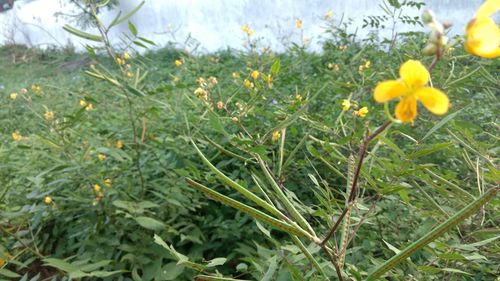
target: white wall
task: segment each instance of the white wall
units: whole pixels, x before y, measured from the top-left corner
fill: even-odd
[[[242,49],[245,36],[241,30],[242,25],[247,24],[255,30],[253,38],[262,38],[262,44],[278,51],[283,50],[283,42],[302,42],[301,31],[295,29],[294,22],[297,17],[303,20],[303,36],[312,40],[311,50],[320,50],[317,42],[321,40],[325,24],[323,17],[326,12],[333,11],[335,20],[339,20],[342,16],[353,19],[353,30],[357,27],[359,36],[367,35],[368,29],[361,29],[363,16],[380,14],[379,0],[264,0],[146,0],[144,7],[131,19],[137,27],[140,35],[163,45],[170,41],[183,42],[189,34],[199,42],[203,51],[214,51],[228,46]],[[75,8],[64,0],[20,0],[15,2],[14,9],[0,14],[0,44],[12,41],[39,46],[64,45],[70,40],[79,50],[83,41],[61,29],[66,20],[53,16],[57,12],[70,12]],[[421,0],[437,14],[439,19],[448,20],[454,23],[452,33],[462,33],[465,26],[483,0]],[[133,9],[140,1],[136,0],[121,0],[120,10],[124,13]],[[112,33],[112,40],[118,43],[122,32],[128,32],[126,21]],[[117,11],[103,11],[102,16],[104,22],[110,23]],[[381,36],[389,36],[388,31]],[[174,38],[169,30],[173,30]]]

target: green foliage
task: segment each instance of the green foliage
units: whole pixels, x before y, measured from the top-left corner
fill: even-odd
[[[382,105],[374,105],[372,95],[376,82],[398,77],[398,67],[410,57],[429,65],[432,59],[419,56],[425,34],[407,34],[390,50],[381,49],[378,41],[355,42],[342,25],[329,29],[332,38],[324,42],[323,54],[308,53],[304,46],[293,45],[284,53],[227,50],[212,54],[198,54],[167,48],[140,54],[131,50],[107,49],[107,56],[95,51],[104,46],[89,46],[89,55],[75,53],[71,50],[40,50],[14,46],[0,48],[0,76],[5,89],[0,92],[0,226],[0,278],[34,280],[38,278],[120,280],[266,280],[323,280],[336,277],[336,269],[319,245],[345,207],[355,169],[355,160],[367,128],[374,132],[387,119]],[[332,248],[342,244],[342,273],[354,280],[363,280],[378,267],[386,280],[455,280],[488,280],[496,277],[499,260],[498,199],[492,197],[498,182],[498,61],[486,61],[469,56],[459,47],[446,53],[432,73],[432,84],[446,92],[453,105],[446,117],[433,116],[422,109],[414,125],[394,124],[372,141],[359,175],[359,193],[338,233],[325,245]],[[147,47],[151,43],[129,22],[132,46]],[[353,112],[366,105],[370,111],[364,119]],[[351,99],[352,109],[343,112],[342,99]],[[392,7],[408,5],[412,2],[387,1]],[[25,139],[13,141],[13,131]],[[250,77],[254,69],[261,74],[256,78]],[[130,17],[118,15],[117,20],[126,21]],[[254,84],[245,87],[245,79]]]

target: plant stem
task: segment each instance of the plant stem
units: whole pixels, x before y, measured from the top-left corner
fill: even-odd
[[[341,214],[337,220],[323,240],[321,241],[320,245],[322,246],[326,244],[329,239],[333,236],[348,211],[352,206],[352,202],[354,199],[357,189],[357,184],[363,163],[369,144],[372,140],[386,129],[393,123],[391,121],[387,121],[373,133],[365,137],[360,153],[358,163],[355,171],[353,180],[346,206],[344,208]]]

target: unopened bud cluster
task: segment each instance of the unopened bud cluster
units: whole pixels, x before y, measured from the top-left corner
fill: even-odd
[[[428,26],[431,30],[427,41],[427,45],[424,47],[422,51],[424,55],[432,56],[438,54],[441,50],[448,42],[448,37],[444,35],[445,30],[450,28],[451,24],[448,22],[444,22],[442,23],[437,20],[433,12],[429,10],[425,10],[422,16],[422,20],[424,24]]]

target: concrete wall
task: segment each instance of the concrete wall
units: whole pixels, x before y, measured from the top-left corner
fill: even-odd
[[[342,17],[352,19],[351,31],[357,30],[359,37],[364,37],[370,32],[368,28],[362,29],[363,19],[369,15],[381,15],[380,0],[308,0],[171,0],[146,0],[144,7],[131,19],[137,27],[141,36],[151,39],[160,45],[164,45],[171,41],[179,42],[181,46],[189,35],[200,43],[200,51],[214,51],[228,47],[242,49],[246,35],[241,30],[242,25],[247,24],[255,30],[253,38],[261,38],[261,46],[268,46],[277,51],[283,50],[290,42],[301,43],[303,36],[311,40],[310,50],[319,50],[319,43],[324,36],[325,26],[324,15],[329,11],[334,12],[334,19],[337,24]],[[39,46],[56,45],[64,45],[71,41],[78,49],[82,49],[82,41],[64,31],[61,27],[68,21],[63,18],[54,16],[57,12],[70,13],[76,9],[66,0],[20,0],[15,2],[14,8],[0,14],[0,43],[16,42]],[[483,0],[423,0],[428,8],[434,10],[439,19],[452,21],[454,25],[452,33],[462,33],[465,26]],[[133,9],[140,1],[136,0],[122,0],[118,9],[125,13]],[[123,32],[128,32],[126,22],[116,28],[112,34],[112,40],[118,44]],[[101,15],[104,21],[110,23],[117,11],[104,11]],[[297,30],[293,24],[298,17],[303,21],[303,30]],[[407,27],[398,25],[398,31],[406,31]],[[390,36],[390,31],[386,30],[380,36]],[[420,15],[416,11],[410,15]]]

